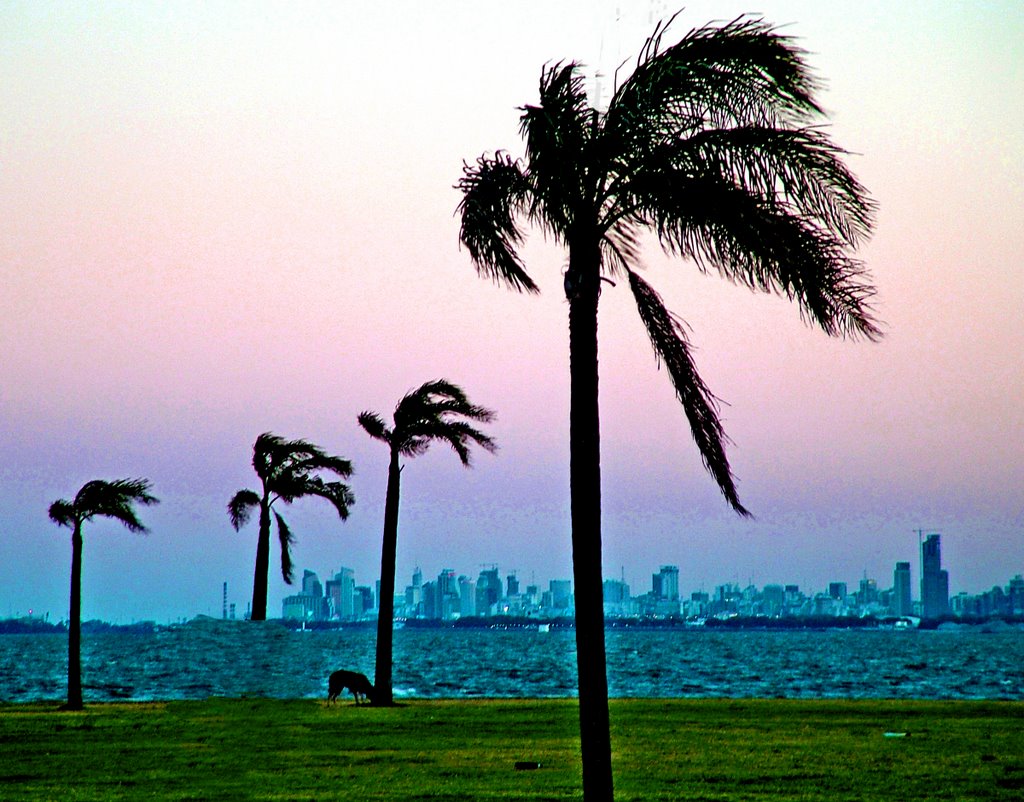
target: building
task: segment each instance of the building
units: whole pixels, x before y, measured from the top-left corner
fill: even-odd
[[[909,562],[897,562],[894,571],[892,608],[894,615],[903,617],[913,615],[913,604],[911,592],[911,567]]]
[[[937,618],[949,613],[949,586],[948,571],[941,569],[941,550],[939,534],[929,534],[921,545],[921,560],[922,566],[921,589],[922,614],[923,618]]]
[[[634,606],[631,599],[629,586],[625,581],[606,579],[603,582],[603,607],[605,616],[626,616],[634,613]]]
[[[477,615],[476,604],[476,583],[469,576],[461,575],[459,579],[460,613],[461,617],[473,617]]]
[[[858,604],[862,607],[866,607],[870,605],[875,604],[879,601],[879,593],[876,580],[865,577],[860,580],[859,589],[857,596]]]
[[[308,570],[304,570],[302,582],[302,594],[311,596],[320,597],[324,595],[322,586],[316,573],[307,569]]]
[[[478,578],[476,588],[476,609],[478,615],[490,615],[491,608],[502,599],[502,585],[496,565],[492,567],[481,571]]]
[[[782,585],[776,584],[769,584],[764,586],[762,593],[762,608],[765,615],[776,617],[782,614],[785,606],[785,591]]]
[[[677,566],[671,565],[664,565],[660,567],[659,573],[652,575],[652,591],[653,595],[656,600],[662,600],[677,601],[679,598],[679,570]]]
[[[571,580],[549,580],[550,606],[556,610],[567,610],[574,607],[573,603],[572,588]]]
[[[282,605],[282,618],[303,621],[321,620],[323,616],[323,608],[324,598],[301,594],[284,597]]]
[[[327,581],[327,592],[333,618],[344,621],[356,618],[355,601],[355,589],[354,572],[351,568],[341,567],[332,580]]]
[[[454,570],[450,568],[444,568],[439,575],[436,584],[436,617],[446,620],[451,620],[460,616],[461,604],[458,582]]]
[[[419,567],[416,567],[412,575],[412,585],[406,586],[404,598],[404,605],[406,617],[416,617],[423,614],[422,581],[422,573]]]
[[[372,614],[376,608],[374,591],[368,586],[356,586],[354,589],[354,613],[357,618],[363,618]]]

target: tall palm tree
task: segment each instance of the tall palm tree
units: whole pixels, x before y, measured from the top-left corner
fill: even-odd
[[[447,442],[465,467],[470,466],[470,446],[475,443],[492,454],[498,448],[492,438],[473,426],[470,422],[490,423],[496,416],[493,411],[471,403],[462,389],[449,381],[441,379],[428,382],[403,397],[395,408],[391,428],[377,413],[365,411],[358,415],[359,425],[373,438],[387,444],[390,454],[385,504],[375,665],[375,705],[393,705],[392,675],[394,595],[401,471],[404,467],[400,462],[401,457],[411,458],[425,453],[433,441]]]
[[[114,481],[92,480],[83,485],[72,502],[62,499],[52,502],[48,512],[50,519],[59,526],[64,526],[72,529],[72,551],[68,653],[68,695],[66,709],[80,711],[83,707],[81,676],[81,569],[83,540],[82,525],[95,517],[109,517],[121,522],[131,532],[146,532],[146,527],[138,520],[133,504],[152,505],[158,503],[158,499],[149,494],[150,483],[143,479],[123,479]]]
[[[848,255],[872,228],[873,203],[842,161],[843,153],[815,123],[824,114],[813,97],[816,84],[794,42],[760,19],[746,17],[693,30],[666,49],[661,40],[674,16],[646,41],[631,75],[617,86],[605,111],[589,105],[576,63],[559,63],[542,69],[539,104],[522,108],[520,132],[526,143],[525,161],[500,152],[466,165],[458,186],[462,191],[460,236],[479,273],[519,291],[538,292],[516,250],[523,236],[515,218],[523,217],[569,249],[563,287],[569,304],[571,508],[584,795],[587,800],[613,799],[602,608],[597,312],[602,283],[625,277],[659,363],[664,363],[705,464],[731,508],[744,515],[726,453],[716,399],[697,373],[685,327],[640,274],[640,233],[652,228],[666,251],[749,288],[778,293],[796,302],[803,316],[831,335],[879,337],[869,304],[874,291],[861,264]]]
[[[347,519],[349,511],[355,500],[349,486],[339,481],[326,481],[318,474],[325,472],[334,474],[345,480],[354,472],[350,461],[326,454],[321,448],[304,440],[287,440],[270,433],[263,433],[255,440],[252,464],[261,482],[261,492],[245,489],[238,491],[228,504],[228,513],[233,526],[237,532],[248,520],[253,509],[259,509],[259,525],[251,615],[251,620],[266,620],[269,567],[271,512],[276,519],[278,537],[281,549],[281,571],[286,584],[293,583],[293,566],[291,555],[294,536],[283,518],[272,506],[279,500],[288,505],[300,498],[311,496],[323,498],[332,504],[343,521]]]

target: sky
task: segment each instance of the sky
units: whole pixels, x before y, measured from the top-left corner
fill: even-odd
[[[535,101],[543,64],[580,62],[592,97],[600,104],[657,22],[677,9],[663,2],[313,2],[43,3],[2,0],[0,6],[0,615],[67,616],[70,537],[47,520],[48,505],[94,478],[146,477],[162,504],[140,510],[148,535],[96,520],[84,532],[83,617],[125,622],[220,615],[222,582],[241,613],[251,598],[256,526],[232,530],[224,506],[237,489],[255,486],[251,445],[261,431],[310,440],[354,462],[356,506],[344,524],[324,503],[307,499],[282,510],[297,538],[294,561],[326,578],[345,565],[370,586],[378,578],[387,452],[355,425],[362,409],[389,415],[402,395],[430,378],[447,377],[496,413],[497,455],[478,454],[470,471],[439,445],[404,469],[396,583],[403,588],[417,565],[429,579],[446,567],[473,576],[490,563],[537,584],[571,576],[568,501],[568,348],[563,251],[534,231],[521,253],[542,294],[523,297],[479,277],[458,242],[457,189],[463,163],[499,149],[522,156],[518,107]],[[727,582],[796,583],[809,592],[868,576],[889,588],[895,561],[911,560],[917,585],[918,529],[940,533],[952,592],[982,592],[1024,570],[1024,88],[1024,7],[1018,2],[716,2],[689,2],[665,39],[674,42],[693,27],[754,12],[796,38],[821,81],[830,134],[879,206],[875,236],[857,253],[870,270],[886,337],[879,343],[834,340],[803,323],[795,306],[706,275],[648,243],[644,275],[689,326],[703,378],[720,399],[741,500],[756,516],[749,521],[732,514],[703,468],[666,374],[659,371],[625,286],[604,289],[600,317],[604,572],[644,593],[660,564],[678,564],[684,593]],[[287,593],[274,546],[269,594],[271,616]]]

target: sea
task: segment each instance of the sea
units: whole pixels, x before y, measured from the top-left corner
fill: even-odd
[[[1024,630],[1015,627],[993,632],[967,627],[933,631],[910,630],[726,631],[698,628],[608,630],[606,639],[609,693],[612,697],[850,698],[1024,700]],[[329,673],[343,667],[373,676],[375,634],[373,630],[295,631],[274,622],[223,622],[210,619],[141,633],[109,632],[82,635],[83,691],[86,702],[177,700],[199,700],[211,697],[325,698]],[[397,698],[574,697],[577,692],[575,633],[570,629],[404,629],[395,631],[393,689]],[[58,701],[66,695],[67,634],[0,635],[0,702]]]

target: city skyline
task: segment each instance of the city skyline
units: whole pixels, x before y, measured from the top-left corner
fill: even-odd
[[[542,65],[578,59],[595,103],[613,91],[615,71],[672,10],[660,4],[580,0],[425,4],[119,3],[87,0],[72,4],[0,4],[0,105],[0,280],[6,309],[0,327],[0,614],[67,610],[70,544],[45,511],[89,480],[145,477],[162,503],[147,514],[144,538],[97,521],[84,541],[83,614],[86,618],[174,620],[220,609],[223,580],[242,610],[251,598],[255,531],[233,532],[224,509],[232,493],[252,482],[251,447],[259,432],[309,440],[353,462],[356,503],[344,524],[311,502],[289,507],[296,565],[348,565],[361,577],[378,573],[387,461],[354,420],[362,409],[384,410],[422,381],[447,377],[496,414],[497,456],[481,455],[469,472],[437,448],[404,470],[398,560],[400,577],[444,552],[452,565],[494,561],[529,574],[571,576],[568,497],[568,372],[562,248],[531,230],[522,255],[542,288],[538,297],[519,297],[480,279],[458,242],[457,183],[465,161],[500,148],[520,157],[519,108],[535,102]],[[790,303],[725,283],[643,241],[643,262],[670,309],[690,326],[699,373],[719,398],[740,498],[755,518],[738,520],[707,476],[664,370],[659,370],[624,283],[603,288],[600,311],[604,575],[642,582],[650,562],[679,565],[681,586],[787,579],[819,588],[836,577],[887,576],[898,559],[918,566],[915,529],[941,532],[952,592],[992,587],[1024,562],[1024,370],[1022,203],[1024,135],[1024,5],[1007,0],[984,4],[766,0],[754,10],[799,42],[821,83],[829,133],[878,205],[876,234],[857,254],[871,272],[885,337],[877,344],[835,341],[805,326]],[[737,0],[697,0],[687,5],[664,40],[752,10]],[[290,594],[279,573],[271,572],[270,599]]]
[[[477,578],[450,567],[439,568],[435,581],[418,566],[410,574],[411,583],[400,592],[401,582],[396,583],[396,617],[452,618],[497,614],[524,615],[522,607],[496,612],[492,604],[518,596],[532,596],[532,615],[539,609],[557,617],[565,613],[566,605],[556,600],[571,597],[571,580],[553,577],[524,583],[513,568],[506,571],[503,582],[498,563],[482,564]],[[772,588],[810,598],[825,596],[845,601],[847,596],[861,595],[885,599],[885,607],[891,615],[939,618],[955,611],[951,606],[953,598],[980,597],[997,588],[1015,587],[1022,584],[1020,571],[990,588],[949,593],[949,567],[942,567],[940,534],[919,532],[918,595],[913,594],[913,571],[910,561],[895,561],[891,588],[884,584],[884,578],[865,575],[858,580],[859,592],[847,592],[854,583],[835,578],[819,589],[777,579],[762,584],[765,594]],[[627,615],[614,604],[643,596],[681,603],[699,596],[713,598],[725,589],[738,594],[757,587],[752,581],[746,585],[729,582],[714,583],[713,589],[680,587],[678,565],[662,564],[650,576],[649,590],[609,576],[604,579],[606,614]],[[364,619],[376,616],[377,600],[367,598],[373,594],[368,586],[357,587],[352,569],[342,566],[334,576],[335,584],[343,576],[348,580],[349,594],[361,590],[362,604],[328,605],[315,615],[311,611],[321,609],[309,600],[325,598],[316,572],[305,569],[301,591],[284,598],[282,618],[337,619]],[[446,608],[438,601],[429,603],[424,613],[424,597],[428,586],[441,597],[450,597],[454,602]],[[681,608],[649,606],[644,614],[677,615]],[[311,593],[307,586],[314,585],[318,589]],[[553,597],[548,602],[541,599],[546,595]]]

